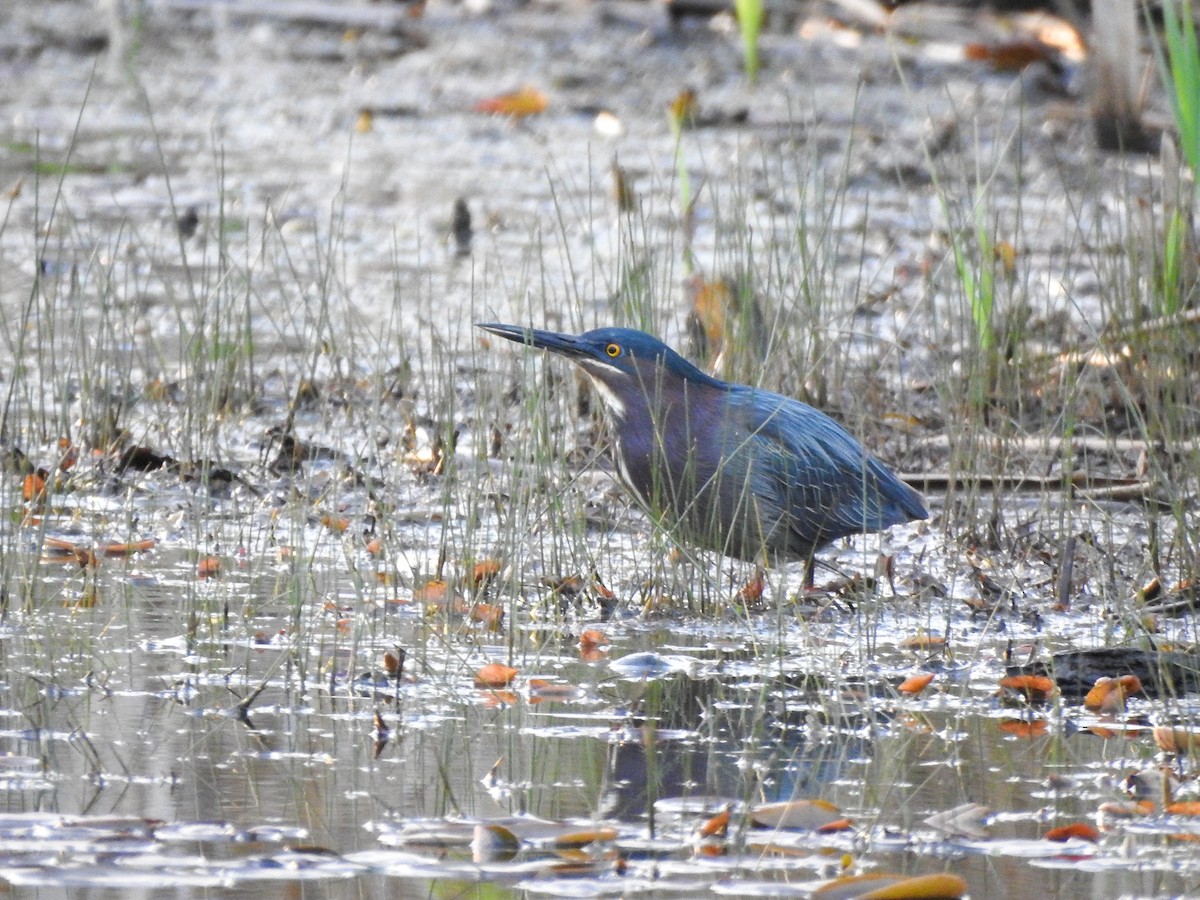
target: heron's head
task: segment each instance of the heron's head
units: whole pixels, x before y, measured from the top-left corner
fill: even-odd
[[[636,399],[682,391],[684,383],[692,382],[713,386],[721,385],[653,336],[636,330],[624,328],[600,328],[577,336],[510,325],[481,323],[477,326],[498,336],[567,357],[580,366],[598,387],[607,406],[620,417]]]

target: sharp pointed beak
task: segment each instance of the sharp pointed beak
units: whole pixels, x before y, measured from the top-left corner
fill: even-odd
[[[490,333],[507,339],[511,341],[562,355],[572,359],[595,358],[597,352],[586,343],[571,335],[505,324],[491,323],[475,323],[478,327]]]

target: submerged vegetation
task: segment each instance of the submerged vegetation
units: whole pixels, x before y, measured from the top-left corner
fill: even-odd
[[[70,47],[46,46],[4,90],[0,288],[4,513],[0,541],[2,881],[59,888],[246,890],[250,884],[319,880],[341,896],[373,896],[403,878],[432,895],[806,895],[821,885],[858,897],[869,874],[913,877],[904,894],[1183,894],[1200,886],[1194,851],[1198,719],[1196,490],[1200,469],[1193,231],[1194,155],[1128,156],[1094,150],[1086,116],[1061,116],[1082,49],[1065,41],[1012,73],[1012,48],[991,34],[950,63],[901,11],[882,33],[814,14],[791,24],[778,17],[759,33],[659,24],[649,4],[596,26],[577,12],[429,10],[417,36],[408,17],[329,31],[311,23],[245,29],[152,7],[122,43],[139,49],[109,73]],[[765,571],[681,546],[630,504],[611,476],[600,406],[574,373],[473,331],[481,319],[580,332],[606,323],[652,330],[718,375],[787,393],[830,412],[925,494],[934,518],[832,546],[811,592],[797,567]],[[1167,29],[1171,78],[1190,78],[1177,56],[1196,42],[1178,22]],[[542,48],[513,73],[496,68],[518,38]]]

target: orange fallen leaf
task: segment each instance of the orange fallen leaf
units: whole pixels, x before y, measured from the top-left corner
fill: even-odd
[[[59,448],[63,454],[59,461],[57,466],[60,471],[66,471],[73,467],[78,461],[79,457],[79,449],[67,438],[61,438],[58,443]]]
[[[475,675],[475,686],[480,687],[506,687],[512,682],[518,673],[517,669],[498,663],[489,663],[480,668]]]
[[[616,840],[619,831],[608,826],[565,833],[554,838],[554,846],[559,849],[580,847],[599,842],[610,842]]]
[[[509,116],[513,118],[520,118],[541,113],[548,108],[548,99],[546,95],[532,86],[525,86],[517,90],[478,101],[475,105],[475,111]]]
[[[505,613],[504,607],[494,604],[478,603],[470,608],[470,620],[483,624],[488,631],[500,631]]]
[[[710,281],[697,274],[692,276],[686,284],[686,289],[690,297],[693,314],[708,340],[710,347],[717,348],[722,347],[726,330],[726,310],[733,308],[732,287],[725,279]]]
[[[1102,677],[1097,680],[1084,699],[1084,706],[1090,710],[1111,713],[1124,711],[1126,697],[1132,694],[1141,692],[1142,688],[1139,678],[1132,675],[1125,675],[1118,678]]]
[[[25,476],[23,483],[23,499],[28,502],[44,500],[46,491],[46,479],[42,474],[35,472]]]
[[[485,690],[483,695],[487,707],[492,708],[499,706],[515,706],[520,702],[520,698],[518,694],[510,690]]]
[[[481,589],[487,586],[500,572],[502,568],[500,561],[488,558],[475,564],[472,571],[471,582],[473,587],[477,589]]]
[[[563,701],[577,698],[583,691],[577,686],[567,682],[552,681],[539,678],[532,678],[527,682],[532,702],[538,702],[543,700],[558,701]]]
[[[99,558],[94,550],[87,548],[79,548],[74,551],[74,556],[80,568],[84,568],[95,569],[99,564]]]
[[[348,518],[342,517],[337,517],[327,514],[321,517],[320,521],[322,525],[339,534],[343,533],[349,528],[350,522]]]
[[[1186,816],[1200,816],[1200,801],[1179,801],[1166,805],[1165,812],[1171,815]]]
[[[1046,721],[1040,718],[1029,721],[1021,719],[1002,719],[998,724],[999,729],[1006,734],[1016,737],[1027,739],[1046,734],[1048,726]]]
[[[1077,822],[1049,829],[1043,836],[1044,839],[1057,842],[1064,842],[1070,839],[1080,839],[1093,842],[1098,842],[1101,836],[1099,830],[1089,823]]]
[[[145,539],[141,541],[126,543],[110,543],[102,545],[98,548],[102,555],[110,557],[124,557],[154,549],[157,543],[155,539]]]
[[[934,673],[916,673],[905,678],[897,688],[898,692],[914,695],[918,695],[930,684],[934,677]]]
[[[197,577],[203,579],[213,577],[220,573],[221,565],[221,561],[219,557],[215,556],[204,556],[198,561],[197,568]]]
[[[1001,678],[999,683],[1001,691],[1021,695],[1030,703],[1037,704],[1045,702],[1056,690],[1056,685],[1054,681],[1046,676],[1028,675],[1017,675]]]
[[[414,589],[413,594],[413,601],[435,610],[450,609],[454,612],[459,613],[465,610],[465,601],[457,592],[452,590],[448,582],[438,579],[433,579]]]
[[[925,650],[942,647],[946,644],[946,638],[941,636],[931,635],[918,635],[901,641],[899,645],[901,649]]]
[[[727,832],[731,816],[730,813],[730,806],[727,804],[722,810],[702,823],[699,829],[699,834],[703,837],[708,837],[725,836]]]
[[[595,629],[586,629],[581,633],[578,645],[581,649],[593,649],[609,643],[607,638],[603,631]]]
[[[1200,731],[1195,731],[1183,728],[1174,728],[1166,726],[1153,727],[1152,734],[1155,742],[1160,749],[1168,753],[1192,753],[1200,750]]]
[[[783,802],[762,804],[753,808],[749,814],[753,823],[762,827],[817,830],[844,819],[840,809],[831,802],[819,799],[805,799]]]
[[[961,898],[966,892],[967,886],[965,880],[958,876],[946,873],[917,876],[910,876],[886,873],[868,873],[870,874],[840,877],[814,890],[811,896],[825,900],[920,900],[924,898]]]
[[[402,672],[406,656],[406,651],[402,648],[396,648],[385,651],[382,656],[382,660],[383,666],[388,676],[392,678],[398,677]]]
[[[371,539],[366,543],[365,548],[368,553],[372,555],[378,555],[382,549],[382,541],[377,537]]]
[[[753,578],[749,581],[739,590],[735,596],[735,601],[745,605],[752,605],[756,603],[760,600],[764,592],[766,582],[764,574],[762,570],[758,569]]]
[[[972,61],[987,62],[994,70],[1010,72],[1020,71],[1032,63],[1042,61],[1052,61],[1055,56],[1054,49],[1039,41],[1033,40],[1018,40],[996,44],[968,43],[963,49],[965,59]]]

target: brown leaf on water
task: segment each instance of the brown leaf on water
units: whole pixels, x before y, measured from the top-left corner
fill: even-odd
[[[811,830],[818,830],[837,822],[843,821],[844,817],[839,808],[831,802],[819,799],[805,799],[783,802],[762,804],[753,808],[750,813],[751,822],[761,827]]]
[[[934,677],[934,673],[914,673],[906,678],[898,685],[897,690],[902,693],[913,695],[918,695],[930,684]]]
[[[44,502],[46,495],[46,478],[48,473],[40,469],[36,472],[26,475],[23,481],[23,497],[26,502]]]
[[[970,61],[986,62],[996,71],[1016,72],[1035,62],[1057,63],[1057,51],[1040,41],[1027,39],[988,44],[974,42],[966,44],[963,49],[964,58]]]
[[[550,589],[553,594],[571,597],[577,596],[587,588],[583,579],[576,576],[565,576],[563,577],[546,577],[541,580],[542,584]]]
[[[573,831],[569,831],[554,838],[553,843],[555,847],[561,849],[582,847],[601,842],[613,842],[618,836],[618,832],[615,828],[607,827],[598,827]]]
[[[473,621],[483,624],[486,631],[500,632],[505,614],[504,607],[495,604],[477,603],[470,608],[469,618]]]
[[[445,581],[440,579],[432,579],[413,590],[413,601],[423,605],[430,611],[449,611],[456,614],[461,614],[467,611],[466,600]]]
[[[547,109],[549,101],[546,95],[533,86],[524,86],[515,91],[480,100],[475,104],[474,111],[508,116],[515,119],[542,113]]]
[[[594,649],[608,644],[609,642],[607,637],[603,631],[596,629],[586,629],[581,633],[578,645],[581,649]]]
[[[753,606],[761,600],[766,584],[765,574],[762,568],[757,568],[754,577],[739,589],[734,598],[735,602],[748,606]]]
[[[940,873],[917,876],[886,873],[870,873],[862,875],[845,876],[829,882],[813,891],[811,896],[823,900],[936,900],[954,900],[965,895],[967,887],[965,880],[958,876],[947,873]]]
[[[1055,682],[1046,676],[1030,675],[1014,675],[1001,678],[999,683],[1001,694],[1016,695],[1035,705],[1044,703],[1057,689]]]
[[[1130,674],[1118,678],[1104,677],[1098,678],[1084,699],[1084,705],[1088,710],[1110,713],[1122,712],[1125,708],[1126,697],[1142,691],[1141,681],[1135,676]]]
[[[328,514],[321,516],[320,521],[322,525],[334,532],[340,534],[344,533],[349,527],[350,523],[349,519],[345,517],[339,517]]]
[[[83,553],[111,557],[124,557],[149,550],[156,546],[156,540],[150,539],[128,543],[105,543],[92,547],[50,536],[46,536],[43,540],[44,547],[57,551],[78,556]]]
[[[126,557],[153,549],[156,545],[156,540],[151,538],[129,543],[109,543],[101,545],[98,549],[101,554],[108,557]]]
[[[1031,720],[1017,719],[1003,719],[998,722],[998,727],[1004,734],[1024,739],[1029,739],[1043,735],[1047,732],[1048,725],[1045,719],[1036,718]]]
[[[394,679],[401,676],[406,658],[406,652],[403,648],[397,647],[384,652],[382,656],[382,661],[383,667],[388,676]]]
[[[1157,746],[1164,752],[1180,754],[1191,754],[1200,752],[1200,732],[1184,728],[1163,726],[1157,726],[1152,729],[1153,738]]]
[[[220,573],[221,567],[221,560],[218,556],[205,556],[200,558],[197,564],[197,578],[204,579],[214,577]]]
[[[1089,823],[1081,822],[1076,822],[1049,829],[1043,836],[1043,839],[1058,842],[1064,842],[1071,839],[1079,839],[1097,843],[1101,836],[1099,830]]]
[[[726,836],[731,817],[731,806],[727,804],[722,810],[702,823],[698,831],[701,837],[721,837]]]
[[[473,567],[471,577],[471,586],[478,590],[486,588],[502,570],[502,564],[499,560],[488,558],[476,563]]]
[[[579,686],[563,681],[552,681],[540,678],[531,678],[528,682],[531,702],[553,701],[564,702],[576,699],[583,695],[583,691]]]
[[[493,708],[501,706],[516,706],[520,701],[520,697],[516,692],[509,690],[484,689],[483,694],[485,705],[489,708]]]
[[[926,635],[918,635],[901,641],[899,645],[901,649],[920,650],[929,650],[943,648],[946,644],[946,638],[941,636],[924,634]]]
[[[475,686],[480,687],[506,687],[512,683],[518,673],[517,669],[498,663],[489,663],[480,668],[475,674]]]

